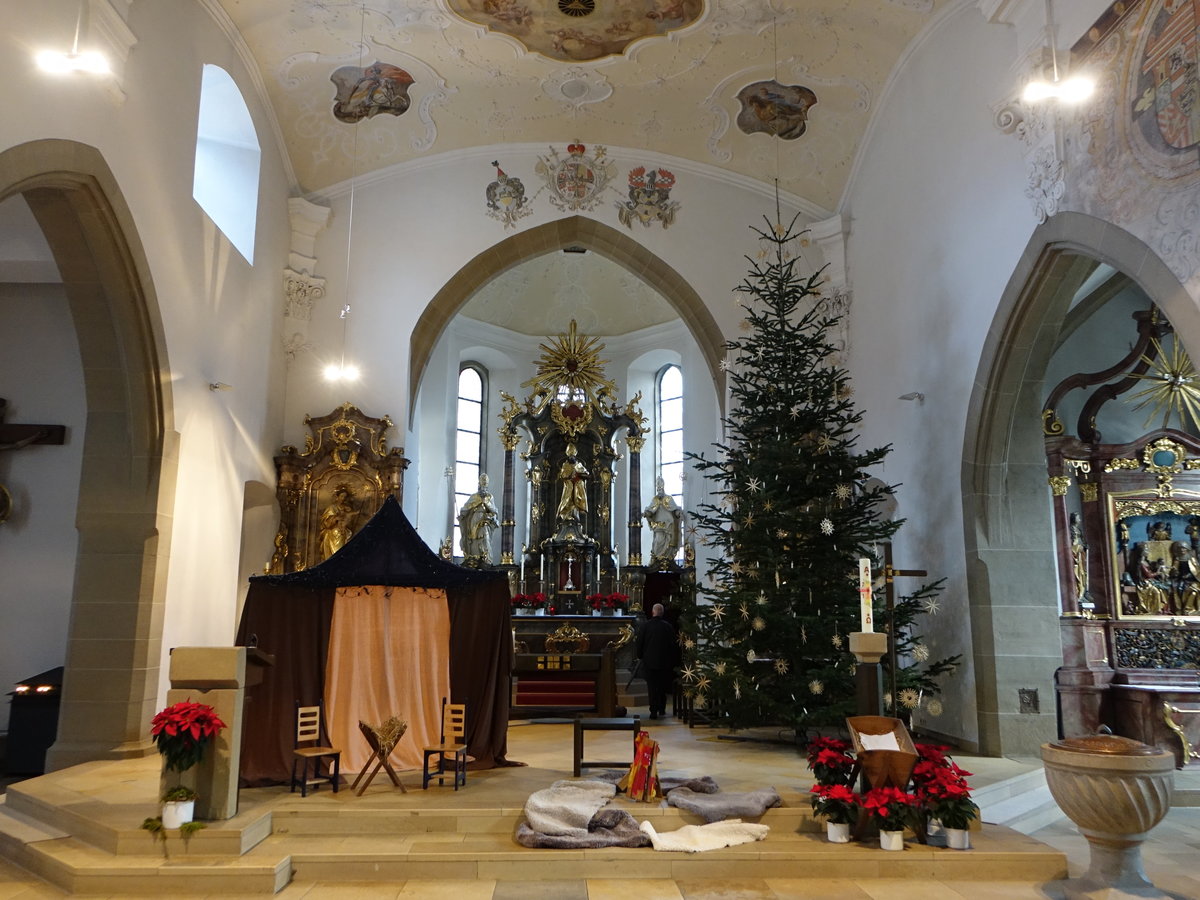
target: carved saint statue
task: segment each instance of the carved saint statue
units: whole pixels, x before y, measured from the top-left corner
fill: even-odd
[[[669,565],[678,553],[681,543],[681,530],[682,510],[671,495],[666,492],[663,478],[659,477],[656,482],[656,493],[643,513],[651,530],[652,542],[650,561],[652,567]]]
[[[563,485],[557,512],[557,519],[579,518],[588,512],[588,503],[586,490],[589,473],[587,469],[576,457],[577,449],[573,442],[567,445],[567,457],[561,464],[558,476]]]
[[[1173,560],[1172,579],[1174,590],[1175,611],[1182,615],[1197,615],[1200,611],[1200,563],[1190,546],[1180,541],[1172,545],[1171,552]]]
[[[1070,530],[1072,569],[1074,578],[1075,600],[1086,600],[1088,592],[1087,554],[1087,548],[1083,541],[1082,532],[1079,513],[1071,512],[1070,517],[1069,531]]]
[[[485,473],[479,476],[478,489],[465,503],[458,514],[464,562],[477,565],[491,563],[491,540],[492,534],[498,523],[498,514],[492,495],[488,489],[489,478]]]
[[[321,512],[320,553],[323,561],[341,549],[353,533],[354,524],[358,514],[350,502],[351,492],[348,486],[344,483],[336,486],[334,490],[333,502]]]

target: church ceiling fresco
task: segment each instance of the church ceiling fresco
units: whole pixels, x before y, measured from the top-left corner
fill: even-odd
[[[229,18],[258,67],[301,191],[320,193],[357,176],[429,156],[510,142],[562,147],[571,142],[652,151],[633,163],[656,173],[665,154],[769,182],[778,174],[781,187],[828,211],[837,207],[861,140],[889,75],[907,46],[950,0],[808,0],[771,3],[753,0],[596,0],[589,15],[579,15],[593,0],[365,0],[204,0]],[[533,189],[537,159],[502,160],[503,171]],[[614,176],[625,191],[628,167]],[[749,87],[755,99],[740,103],[738,95]]]

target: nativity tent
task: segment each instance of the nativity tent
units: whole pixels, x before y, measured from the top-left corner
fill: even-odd
[[[359,719],[376,724],[395,714],[410,723],[392,758],[402,768],[420,768],[422,746],[438,741],[442,697],[467,704],[467,742],[473,769],[505,765],[512,644],[508,580],[503,573],[468,570],[441,559],[425,545],[394,498],[388,497],[376,515],[339,551],[318,566],[291,574],[252,577],[238,632],[237,644],[255,646],[276,658],[261,683],[248,689],[241,773],[243,787],[287,782],[291,772],[295,703],[311,704],[324,699],[331,743],[342,750],[342,773],[353,774],[367,762],[370,752],[358,729]]]

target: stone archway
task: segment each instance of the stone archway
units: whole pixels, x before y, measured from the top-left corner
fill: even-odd
[[[628,235],[587,217],[575,216],[545,224],[512,236],[479,254],[463,266],[430,301],[417,323],[410,341],[409,410],[415,409],[421,382],[437,340],[456,313],[478,290],[494,278],[525,261],[568,246],[579,246],[594,251],[619,265],[660,293],[679,314],[694,338],[708,366],[719,402],[724,403],[724,376],[720,369],[720,361],[724,354],[724,337],[702,299],[679,273]]]
[[[1096,263],[1104,262],[1129,276],[1167,315],[1186,345],[1200,346],[1200,309],[1172,272],[1143,242],[1124,230],[1087,215],[1061,212],[1035,230],[1001,298],[984,346],[969,407],[964,442],[962,484],[967,571],[981,752],[994,755],[1037,755],[1040,743],[1055,736],[1054,672],[1063,662],[1059,633],[1057,576],[1053,550],[1054,536],[1041,423],[1044,374],[1073,297]],[[1040,713],[1021,712],[1020,690],[1040,690]]]
[[[156,703],[170,520],[161,510],[170,510],[176,444],[172,424],[170,386],[162,376],[168,369],[163,333],[146,260],[117,182],[98,149],[71,141],[43,139],[0,152],[0,199],[23,194],[53,253],[79,342],[87,409],[81,480],[76,516],[78,548],[58,736],[46,759],[49,771],[93,759],[141,755],[150,749],[147,727]]]

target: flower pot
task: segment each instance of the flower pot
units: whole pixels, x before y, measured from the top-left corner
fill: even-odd
[[[513,612],[517,616],[528,616],[532,614],[532,610],[524,608],[518,608]]]
[[[904,849],[904,830],[892,831],[881,830],[879,834],[881,849],[891,851],[898,851]]]
[[[600,617],[602,614],[601,610],[597,609],[593,609],[590,614],[594,617]]]
[[[827,841],[834,843],[846,843],[850,841],[849,832],[850,827],[848,823],[843,823],[827,822],[826,827]]]
[[[545,616],[546,612],[545,608],[538,608],[534,613],[534,615],[539,616]]]
[[[943,832],[945,836],[948,848],[952,849],[963,850],[970,849],[969,831],[967,829],[951,828],[944,828]]]
[[[178,828],[182,825],[193,821],[195,800],[169,801],[163,803],[161,816],[163,828]]]

